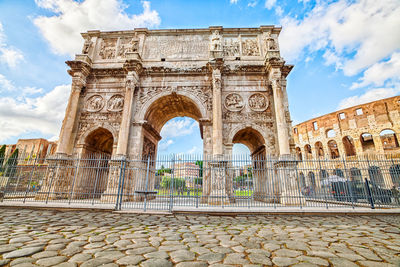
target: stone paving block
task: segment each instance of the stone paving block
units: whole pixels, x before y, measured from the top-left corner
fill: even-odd
[[[178,250],[170,253],[170,256],[173,261],[173,262],[178,263],[184,261],[190,261],[194,259],[195,257],[195,253],[187,250]]]
[[[130,255],[132,256],[127,256],[123,257],[116,261],[117,264],[124,265],[136,265],[146,259],[142,256],[138,255]]]
[[[3,256],[4,259],[16,258],[20,257],[29,256],[38,252],[43,251],[43,247],[31,247],[29,248],[24,248],[17,250],[15,250],[4,255]]]
[[[53,266],[61,263],[67,261],[68,258],[64,256],[56,256],[54,257],[44,258],[40,259],[35,262],[37,265],[44,266]]]
[[[171,267],[173,266],[171,262],[165,259],[148,259],[140,264],[141,267]]]

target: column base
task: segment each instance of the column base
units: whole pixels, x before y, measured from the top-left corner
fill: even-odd
[[[280,202],[282,205],[287,206],[296,206],[305,205],[305,198],[300,194],[299,194],[298,190],[289,190],[291,191],[286,191],[281,193]]]

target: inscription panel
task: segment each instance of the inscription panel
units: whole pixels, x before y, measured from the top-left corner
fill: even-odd
[[[188,58],[193,59],[201,59],[208,58],[209,39],[209,35],[194,35],[178,36],[171,35],[167,36],[148,36],[145,41],[145,45],[143,53],[143,59],[157,59],[161,58],[180,59]]]

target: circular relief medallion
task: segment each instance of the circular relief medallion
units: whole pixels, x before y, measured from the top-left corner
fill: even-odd
[[[250,108],[255,111],[263,111],[267,109],[268,107],[268,101],[266,97],[263,94],[259,93],[255,93],[249,97],[248,102]]]
[[[124,105],[124,97],[121,95],[113,95],[108,101],[107,106],[107,110],[117,112],[122,110]]]
[[[228,94],[225,98],[225,103],[224,101],[225,108],[231,111],[239,111],[244,108],[244,103],[243,99],[239,94],[235,93],[230,93],[232,94]]]
[[[102,96],[98,95],[93,95],[89,97],[86,102],[86,107],[87,111],[92,112],[100,111],[104,106],[104,101]]]

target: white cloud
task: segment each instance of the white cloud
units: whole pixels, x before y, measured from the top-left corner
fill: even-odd
[[[64,116],[67,102],[70,91],[70,85],[61,85],[54,88],[53,90],[42,96],[34,98],[26,98],[16,99],[9,97],[0,98],[0,142],[12,137],[20,135],[24,133],[38,131],[44,134],[58,135],[60,130],[62,120]]]
[[[34,24],[37,26],[44,37],[49,43],[53,51],[58,54],[66,54],[73,55],[80,52],[83,42],[80,33],[90,30],[125,30],[132,29],[136,27],[154,27],[159,25],[161,21],[157,11],[151,9],[149,1],[142,1],[143,13],[136,15],[132,15],[125,13],[126,5],[120,0],[86,0],[77,2],[73,0],[35,0],[37,5],[55,13],[53,16],[40,16],[34,19]]]
[[[400,82],[400,52],[396,53],[393,53],[390,59],[382,62],[376,63],[369,68],[363,73],[363,77],[360,78],[360,82],[352,84],[351,89],[354,89],[371,85],[378,86],[383,86],[387,80],[392,83]]]
[[[6,38],[2,24],[0,23],[0,63],[4,63],[8,65],[8,66],[12,68],[16,67],[18,63],[22,62],[24,58],[22,52],[15,48],[9,46],[6,42]]]
[[[366,68],[389,56],[394,52],[400,48],[400,6],[398,0],[362,0],[358,1],[341,0],[328,3],[323,1],[317,2],[317,4],[302,20],[288,16],[284,17],[281,21],[283,28],[280,38],[280,46],[284,57],[290,61],[296,60],[303,55],[305,50],[309,52],[314,52],[327,49],[325,58],[328,64],[336,64],[338,68],[342,68],[346,75],[354,75]]]
[[[230,0],[230,4],[236,4],[238,1],[239,0]]]
[[[202,151],[196,146],[193,146],[190,150],[187,151],[188,154],[192,154],[199,153]]]
[[[10,91],[14,91],[15,90],[15,86],[12,83],[12,82],[7,79],[4,75],[0,74],[0,92]]]
[[[266,8],[270,10],[271,9],[275,6],[276,2],[276,0],[266,0],[265,4],[265,8]]]
[[[166,139],[168,140],[163,141],[165,140],[160,141],[159,145],[158,146],[159,151],[163,151],[167,150],[168,147],[174,143],[175,142],[171,139]]]
[[[275,13],[279,16],[282,16],[283,12],[284,12],[282,8],[279,6],[278,5],[275,9]]]
[[[249,2],[247,6],[250,7],[255,7],[257,5],[258,1],[257,0],[253,0]]]
[[[370,102],[394,96],[399,94],[400,92],[400,88],[398,85],[397,87],[391,88],[380,88],[372,89],[361,95],[354,96],[346,98],[340,101],[339,106],[338,104],[338,109],[342,109],[353,106]]]
[[[174,119],[167,122],[163,127],[160,134],[164,139],[172,138],[189,135],[193,133],[195,129],[196,130],[199,130],[199,127],[198,122],[192,119],[186,117],[182,119],[178,118]]]

